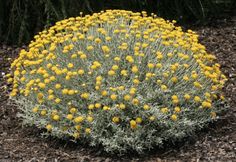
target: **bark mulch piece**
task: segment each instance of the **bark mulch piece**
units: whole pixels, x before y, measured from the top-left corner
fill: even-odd
[[[110,156],[100,151],[99,148],[90,148],[86,146],[77,145],[71,142],[51,138],[45,139],[40,136],[41,131],[34,127],[22,127],[22,123],[20,119],[16,117],[17,112],[17,108],[9,104],[8,103],[8,97],[9,87],[2,77],[9,71],[10,63],[13,59],[17,57],[20,48],[3,45],[0,45],[0,161],[6,162],[11,161],[106,161],[104,162],[113,161],[234,161],[236,156],[236,18],[204,27],[194,27],[193,29],[199,33],[200,37],[200,42],[205,45],[208,51],[216,55],[217,61],[221,64],[221,68],[224,73],[229,79],[226,84],[224,90],[226,97],[229,101],[230,109],[220,117],[215,123],[210,123],[208,127],[196,133],[196,135],[185,139],[181,142],[177,142],[176,144],[169,144],[163,149],[155,149],[142,156],[134,155],[127,155],[122,157],[114,156]]]

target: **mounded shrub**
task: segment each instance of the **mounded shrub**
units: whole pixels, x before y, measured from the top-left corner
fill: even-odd
[[[220,65],[214,62],[215,56],[207,53],[205,47],[198,42],[198,35],[190,30],[183,32],[181,28],[174,25],[175,21],[166,21],[153,15],[147,16],[146,12],[138,13],[121,10],[108,10],[104,12],[96,13],[91,16],[81,16],[60,21],[50,28],[39,33],[30,44],[28,50],[21,50],[20,55],[11,65],[12,73],[8,75],[8,82],[13,82],[13,89],[10,95],[14,102],[18,104],[21,111],[20,115],[26,123],[41,128],[46,128],[48,134],[62,138],[69,137],[73,139],[86,142],[93,146],[103,146],[107,152],[116,153],[124,153],[131,150],[140,153],[155,146],[161,146],[165,140],[175,141],[191,134],[216,118],[216,114],[223,109],[222,103],[224,99],[221,90],[227,78],[220,71]]]

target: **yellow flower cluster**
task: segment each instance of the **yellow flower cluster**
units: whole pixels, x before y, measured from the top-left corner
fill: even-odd
[[[224,99],[220,91],[227,78],[220,72],[220,65],[214,62],[215,56],[207,53],[205,47],[198,43],[198,35],[190,30],[184,33],[181,27],[174,26],[174,21],[170,22],[155,16],[157,15],[147,16],[147,12],[137,13],[120,10],[109,10],[105,12],[95,13],[91,16],[70,18],[58,22],[48,30],[41,31],[30,44],[28,50],[21,50],[20,55],[11,65],[12,73],[8,75],[8,82],[13,84],[13,89],[10,95],[17,100],[28,99],[34,106],[29,108],[29,116],[39,123],[44,120],[43,126],[51,133],[61,130],[65,134],[76,138],[88,136],[102,127],[97,127],[98,123],[103,122],[104,128],[113,125],[115,129],[121,128],[133,133],[143,128],[148,129],[154,129],[160,122],[174,124],[185,119],[188,112],[202,112],[211,118],[216,111],[216,102]]]

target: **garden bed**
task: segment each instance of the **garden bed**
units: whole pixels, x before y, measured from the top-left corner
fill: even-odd
[[[230,109],[215,122],[210,124],[209,127],[197,133],[196,136],[186,139],[185,142],[179,142],[174,145],[170,144],[163,149],[156,149],[142,156],[134,155],[128,155],[121,157],[112,157],[104,153],[99,151],[99,148],[89,148],[86,146],[77,145],[73,143],[51,138],[45,139],[40,137],[41,130],[33,127],[22,127],[20,119],[16,117],[17,109],[14,105],[9,105],[7,95],[9,90],[9,86],[3,79],[3,75],[9,71],[10,62],[18,55],[20,48],[3,45],[0,46],[0,161],[42,161],[46,160],[53,161],[79,161],[96,161],[133,160],[161,161],[162,160],[176,160],[193,161],[202,160],[217,161],[215,160],[226,161],[233,160],[236,156],[236,72],[236,19],[228,21],[222,22],[205,27],[194,27],[194,30],[199,33],[201,43],[207,47],[208,51],[216,55],[218,62],[222,65],[221,69],[228,79],[224,89],[224,93],[229,101]]]

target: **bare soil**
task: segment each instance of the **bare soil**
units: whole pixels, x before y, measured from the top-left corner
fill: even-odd
[[[206,46],[208,51],[216,55],[218,61],[221,65],[221,69],[228,78],[229,79],[225,85],[224,92],[230,106],[229,110],[223,114],[221,114],[219,120],[213,123],[210,123],[209,126],[198,132],[197,132],[195,136],[187,138],[174,144],[167,143],[164,148],[155,149],[141,156],[130,154],[122,157],[114,156],[110,156],[103,152],[98,148],[91,148],[87,146],[77,145],[68,141],[51,138],[44,139],[39,134],[43,131],[33,127],[23,127],[20,119],[16,117],[17,111],[18,113],[17,107],[13,106],[8,103],[8,94],[10,90],[10,86],[4,81],[3,77],[9,70],[10,64],[17,56],[20,48],[13,46],[8,46],[0,43],[0,162],[17,161],[88,161],[103,161],[107,162],[112,161],[193,161],[236,161],[236,76],[236,18],[233,19],[215,23],[209,26],[199,27],[191,27],[200,34],[200,42]]]

